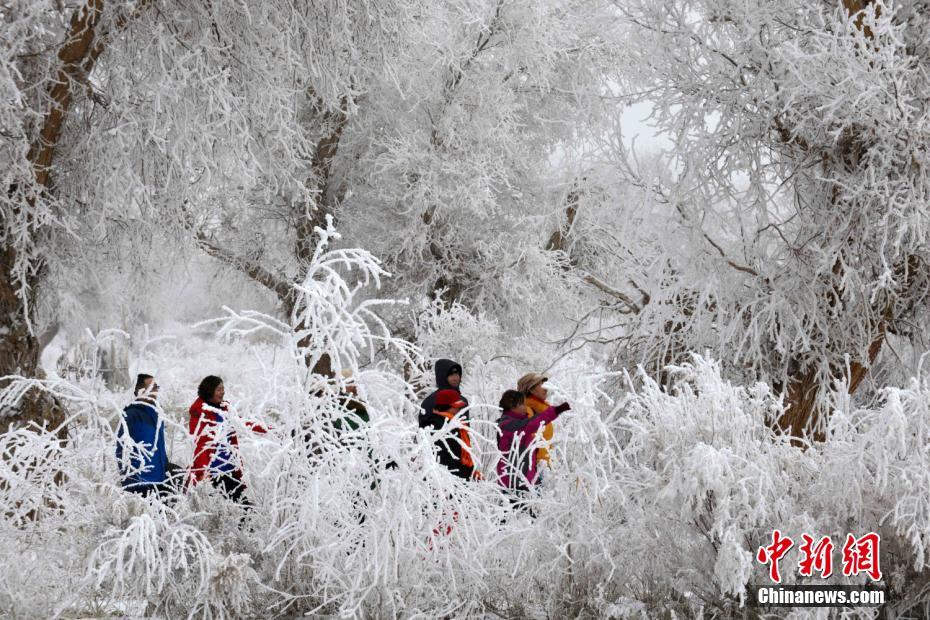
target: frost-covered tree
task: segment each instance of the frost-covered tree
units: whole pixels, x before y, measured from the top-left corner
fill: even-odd
[[[566,181],[564,148],[582,127],[599,126],[609,79],[616,66],[616,13],[608,3],[574,2],[533,3],[477,1],[425,7],[411,1],[393,24],[395,39],[372,39],[360,23],[346,40],[354,55],[352,86],[329,108],[309,91],[300,104],[295,129],[308,143],[303,167],[296,167],[305,177],[304,192],[271,190],[264,176],[250,177],[232,192],[202,196],[197,202],[200,213],[191,226],[202,250],[245,274],[278,297],[284,315],[292,315],[292,283],[300,281],[303,267],[328,216],[333,216],[347,247],[365,247],[381,258],[393,277],[386,283],[391,296],[414,298],[417,313],[440,291],[446,304],[458,301],[475,310],[524,324],[545,306],[558,307],[566,302],[556,259],[544,249],[570,187]],[[392,318],[392,325],[411,339],[416,332],[407,312]],[[379,43],[380,54],[361,53]],[[317,370],[326,372],[325,357]]]
[[[400,3],[282,2],[187,3],[168,0],[112,3],[90,0],[77,3],[13,2],[1,7],[3,47],[0,63],[3,182],[0,241],[0,375],[36,373],[43,324],[59,310],[55,291],[44,285],[52,273],[61,284],[65,272],[87,279],[89,267],[118,262],[135,266],[124,281],[136,292],[151,286],[150,266],[170,256],[194,230],[198,243],[213,254],[242,266],[280,296],[293,298],[291,282],[253,264],[252,256],[234,254],[214,240],[213,229],[238,226],[235,218],[218,219],[204,207],[218,203],[254,208],[253,196],[281,197],[300,208],[288,211],[289,225],[299,231],[299,256],[309,259],[314,246],[310,239],[314,197],[321,193],[313,183],[325,166],[330,119],[354,108],[357,85],[363,85],[384,47],[396,44],[396,24],[407,14]],[[319,116],[308,128],[302,116]]]
[[[446,303],[457,301],[474,310],[490,312],[499,318],[527,320],[549,302],[562,297],[560,288],[545,286],[559,276],[544,248],[570,187],[565,150],[587,128],[600,125],[604,111],[610,107],[606,87],[618,63],[617,14],[608,3],[565,1],[537,3],[484,0],[444,5],[419,21],[411,42],[397,61],[404,70],[380,83],[345,131],[346,148],[336,167],[345,194],[338,209],[348,235],[383,258],[388,269],[397,275],[398,291],[419,300],[440,291]]]
[[[300,283],[316,246],[315,228],[325,227],[329,169],[344,123],[372,74],[381,75],[381,57],[396,45],[406,11],[404,3],[376,3],[357,6],[326,2],[282,5],[250,3],[217,7],[178,7],[168,18],[176,35],[161,42],[144,38],[128,50],[129,67],[121,68],[121,87],[144,103],[152,120],[164,133],[155,144],[175,144],[180,136],[191,143],[184,150],[194,150],[204,161],[178,161],[179,176],[167,175],[175,190],[152,201],[173,214],[179,235],[193,241],[200,250],[243,273],[276,295],[287,317],[294,313],[294,285]],[[162,161],[176,151],[155,150],[154,182],[162,182]],[[152,66],[151,58],[176,58],[178,62]],[[325,356],[317,370],[328,372]],[[125,121],[115,115],[110,121],[120,125]]]
[[[94,93],[86,79],[106,45],[105,28],[127,18],[125,11],[108,15],[110,21],[104,24],[103,2],[90,1],[71,12],[59,11],[43,3],[18,2],[4,5],[0,10],[3,51],[0,61],[0,79],[3,95],[0,117],[2,132],[3,189],[0,197],[0,376],[13,373],[34,374],[38,366],[39,344],[36,321],[37,297],[48,266],[49,242],[54,230],[67,231],[69,212],[56,184],[53,167],[59,157],[65,122],[75,106],[75,100]],[[37,403],[29,403],[26,417],[38,416]]]
[[[634,313],[621,341],[631,360],[649,362],[656,371],[688,350],[713,349],[737,376],[765,378],[784,394],[787,410],[778,424],[795,435],[823,426],[824,396],[833,383],[842,382],[851,394],[861,388],[878,363],[895,363],[888,343],[891,336],[916,342],[925,328],[930,256],[927,248],[928,142],[928,14],[922,2],[717,2],[667,0],[616,3],[630,27],[629,66],[624,87],[633,100],[653,103],[652,123],[673,140],[666,175],[647,175],[626,164],[624,177],[642,190],[636,201],[644,213],[660,213],[667,230],[644,229],[628,260],[613,263],[644,289],[649,303]]]

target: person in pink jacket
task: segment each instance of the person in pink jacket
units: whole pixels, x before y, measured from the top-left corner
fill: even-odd
[[[554,407],[550,406],[542,412],[530,417],[525,402],[525,395],[515,390],[508,390],[503,394],[499,405],[503,412],[497,423],[499,430],[498,447],[502,455],[496,467],[500,485],[515,494],[528,491],[537,482],[537,452],[532,446],[537,434],[544,425],[551,422],[571,407],[566,402]]]

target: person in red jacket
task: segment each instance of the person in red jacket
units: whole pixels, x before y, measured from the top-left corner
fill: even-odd
[[[194,456],[189,478],[190,485],[194,485],[207,478],[228,497],[234,501],[245,504],[250,503],[243,496],[245,489],[241,464],[238,452],[238,437],[227,419],[229,409],[228,404],[224,399],[225,391],[223,380],[217,376],[210,375],[203,379],[198,388],[198,397],[189,409],[190,416],[189,427],[190,432],[195,438]],[[258,424],[246,423],[247,428],[259,433],[266,433],[265,429]]]

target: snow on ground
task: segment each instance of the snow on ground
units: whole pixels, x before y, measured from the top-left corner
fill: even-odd
[[[494,446],[490,401],[518,370],[499,358],[487,363],[474,354],[466,366],[465,393],[474,398],[478,459],[488,480],[478,484],[455,481],[432,460],[429,438],[415,426],[416,400],[403,392],[403,382],[382,367],[360,371],[361,392],[370,405],[372,424],[347,442],[327,434],[326,421],[331,404],[304,392],[300,367],[276,342],[260,339],[223,340],[200,328],[171,326],[135,350],[131,370],[156,374],[167,421],[171,461],[187,466],[192,444],[186,430],[186,412],[203,374],[221,374],[236,416],[268,424],[271,432],[260,436],[238,426],[252,509],[245,512],[202,485],[168,505],[144,502],[119,490],[112,454],[112,421],[129,392],[111,393],[92,377],[76,383],[86,398],[84,421],[74,426],[72,441],[0,495],[5,507],[24,500],[44,517],[33,522],[24,515],[3,525],[0,543],[8,561],[0,574],[0,604],[11,613],[26,614],[253,617],[257,615],[328,614],[418,617],[450,615],[651,617],[664,610],[692,616],[705,606],[734,613],[745,584],[762,580],[766,568],[753,562],[754,552],[777,526],[796,537],[803,531],[838,535],[875,521],[888,505],[909,506],[923,487],[918,439],[902,441],[875,424],[878,415],[923,434],[927,387],[914,385],[891,397],[884,411],[837,414],[835,431],[845,439],[803,451],[772,437],[763,420],[779,406],[765,385],[742,389],[721,379],[719,366],[700,358],[676,370],[678,388],[671,394],[643,377],[625,400],[613,402],[598,390],[608,376],[584,373],[591,359],[566,357],[551,373],[555,400],[568,399],[573,411],[558,422],[552,469],[533,504],[537,519],[510,508],[493,482]],[[841,478],[859,489],[856,503],[832,502],[830,488]],[[920,520],[902,513],[882,532],[890,542]],[[22,452],[54,446],[52,437],[22,437]],[[56,487],[49,473],[67,470],[70,484]],[[36,583],[48,583],[49,598],[40,599]],[[396,470],[373,466],[372,460],[397,463]],[[304,431],[317,438],[303,444]],[[714,600],[709,591],[729,593]],[[25,562],[27,571],[10,570]]]

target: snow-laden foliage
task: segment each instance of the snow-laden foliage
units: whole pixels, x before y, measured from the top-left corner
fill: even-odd
[[[350,617],[748,617],[747,586],[768,581],[755,555],[776,528],[790,537],[880,533],[889,617],[930,616],[930,470],[926,352],[928,14],[922,1],[523,0],[183,2],[172,0],[45,2],[18,0],[0,5],[0,373],[0,399],[0,615],[15,617],[131,616],[243,618],[305,614]],[[235,505],[204,483],[158,502],[121,490],[114,448],[131,378],[138,371],[156,375],[169,458],[185,470],[193,459],[187,412],[203,375],[224,377],[251,506]],[[525,512],[514,508],[495,481],[497,401],[528,370],[548,375],[552,401],[573,405],[555,424],[552,462]],[[460,482],[436,463],[432,437],[415,423],[437,357],[460,361],[480,482]],[[640,160],[621,132],[620,103],[647,103],[672,149]],[[348,370],[372,421],[354,430],[341,426],[347,382]],[[58,321],[64,329],[42,356],[44,326]],[[781,566],[789,584],[800,580],[791,554]]]
[[[395,297],[431,298],[436,292],[523,325],[561,290],[557,269],[545,250],[546,239],[562,225],[565,195],[573,174],[564,149],[578,132],[597,133],[603,111],[615,104],[603,95],[619,58],[617,15],[610,2],[562,1],[544,3],[485,0],[438,4],[412,0],[381,2],[238,2],[193,4],[168,0],[113,3],[90,0],[65,6],[20,1],[4,7],[0,83],[4,89],[0,159],[4,165],[0,240],[11,252],[11,285],[25,306],[18,309],[28,322],[69,322],[89,307],[99,308],[103,324],[127,328],[159,315],[148,298],[201,251],[281,297],[286,284],[300,281],[313,244],[310,239],[327,214],[336,216],[351,240],[346,247],[365,247],[379,256],[397,277],[389,284]],[[71,22],[85,16],[94,42],[64,84],[67,96],[53,141],[41,136],[56,105],[51,94],[67,64],[54,53],[83,30]],[[44,139],[53,163],[46,171],[33,160]],[[539,296],[526,313],[516,300]],[[392,323],[410,325],[408,314]]]
[[[925,350],[927,275],[927,173],[928,89],[927,12],[922,2],[728,2],[693,0],[616,2],[630,35],[621,89],[630,101],[650,104],[652,125],[672,144],[659,159],[660,175],[633,159],[618,130],[599,142],[622,179],[606,197],[598,195],[605,178],[591,179],[588,205],[630,199],[618,209],[633,218],[609,227],[621,247],[602,270],[640,306],[623,305],[622,334],[601,334],[620,345],[621,359],[649,365],[656,371],[693,351],[712,350],[738,381],[763,379],[787,394],[791,431],[799,435],[806,423],[825,421],[815,411],[826,408],[832,383],[843,379],[851,391],[872,394],[882,385],[868,381],[871,369],[900,364],[887,343],[890,334]]]
[[[492,477],[496,455],[491,427],[474,424],[484,482],[467,483],[451,477],[433,458],[430,438],[414,424],[418,403],[404,379],[385,365],[364,367],[356,377],[372,421],[356,431],[338,432],[331,424],[340,414],[331,389],[308,383],[303,360],[285,351],[300,339],[294,333],[276,344],[234,331],[227,322],[221,339],[193,335],[146,346],[145,366],[175,369],[160,376],[170,456],[181,465],[189,464],[191,440],[186,432],[186,410],[200,375],[214,368],[241,368],[226,379],[253,507],[247,510],[224,499],[208,484],[162,503],[138,498],[119,490],[112,429],[125,395],[63,381],[43,383],[74,411],[66,442],[52,433],[21,429],[1,436],[0,503],[7,515],[0,534],[6,559],[0,575],[5,613],[22,615],[121,614],[175,617],[254,617],[304,612],[383,617],[498,614],[525,617],[584,615],[642,618],[670,612],[686,616],[736,613],[747,584],[764,582],[768,570],[753,559],[776,527],[798,541],[802,532],[835,537],[876,529],[883,535],[882,566],[898,612],[924,604],[920,574],[928,558],[927,458],[924,448],[930,385],[922,375],[901,388],[888,388],[873,407],[852,409],[839,391],[826,442],[800,450],[768,426],[782,405],[765,383],[742,388],[722,378],[719,365],[700,357],[667,371],[672,378],[668,390],[641,373],[624,399],[615,402],[597,388],[608,378],[566,361],[553,374],[554,400],[568,398],[574,409],[559,421],[552,468],[538,496],[530,500],[537,519],[509,507]],[[464,386],[469,396],[495,392],[518,367],[497,366],[489,376],[481,360],[471,360],[475,371]],[[270,426],[268,435],[252,434],[243,423],[246,419]],[[797,580],[791,556],[781,563],[788,582]],[[243,326],[242,314],[225,319]]]
[[[396,277],[387,284],[393,294],[419,301],[441,294],[444,300],[523,326],[561,291],[557,268],[545,255],[546,241],[563,220],[564,199],[572,174],[560,148],[583,128],[599,124],[602,111],[613,104],[602,96],[620,53],[615,11],[609,3],[568,0],[555,2],[471,0],[464,2],[433,4],[406,30],[407,44],[386,62],[394,69],[372,87],[342,132],[329,186],[332,207],[347,238],[378,255]]]
[[[106,298],[105,319],[125,326],[153,317],[146,305],[152,283],[182,268],[197,244],[212,244],[214,255],[237,254],[240,264],[257,262],[265,252],[282,257],[276,238],[290,235],[301,215],[311,213],[317,192],[311,184],[317,143],[328,129],[327,114],[352,112],[374,79],[384,76],[384,58],[405,41],[403,31],[417,2],[247,2],[189,3],[170,0],[115,2],[88,0],[76,3],[15,1],[0,8],[0,185],[0,245],[3,268],[0,302],[25,339],[57,320],[66,320]],[[31,371],[36,346],[29,342],[22,359],[0,360],[6,372]],[[244,249],[222,244],[229,236],[217,233],[245,229]],[[262,228],[248,215],[261,212]],[[283,258],[294,258],[289,244]]]

